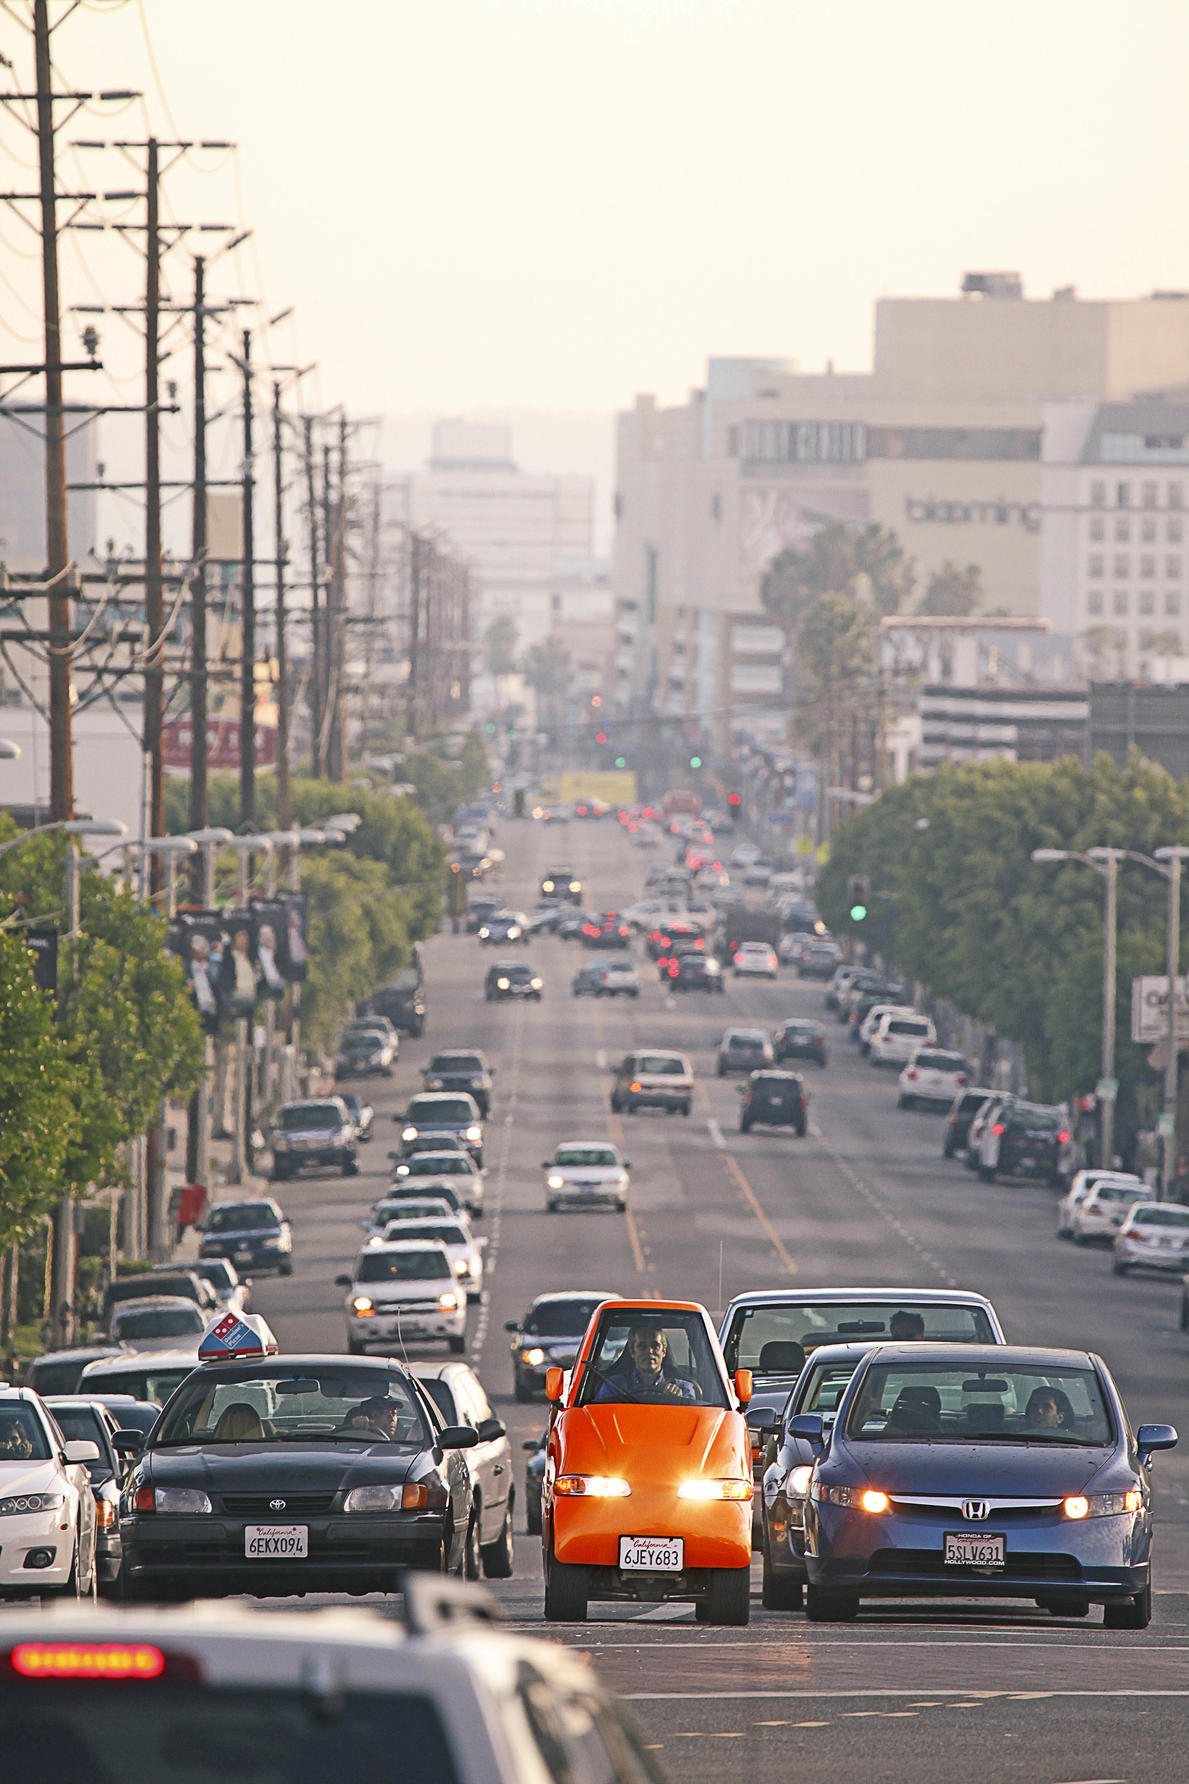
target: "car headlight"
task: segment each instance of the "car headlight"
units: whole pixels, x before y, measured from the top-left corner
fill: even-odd
[[[678,1487],[678,1498],[703,1501],[720,1500],[740,1501],[751,1498],[753,1490],[751,1481],[736,1479],[709,1479],[700,1478],[683,1481]]]
[[[572,880],[569,884],[569,892],[576,894],[582,891],[582,883],[577,880]]]
[[[476,1143],[482,1141],[482,1128],[476,1124],[471,1124],[463,1131],[463,1138],[468,1141]]]
[[[427,1489],[423,1483],[387,1484],[376,1483],[358,1486],[350,1490],[344,1498],[343,1509],[345,1513],[387,1512],[425,1509],[427,1502]]]
[[[507,931],[507,938],[509,941],[518,939],[522,932],[518,925],[510,925]]]
[[[537,977],[531,979],[531,985],[534,990],[541,990],[543,987],[543,981]]]
[[[545,1361],[546,1354],[544,1349],[538,1346],[534,1346],[523,1353],[523,1358],[525,1362],[534,1367],[538,1366]]]
[[[890,1501],[888,1495],[880,1490],[828,1484],[819,1479],[811,1483],[810,1495],[815,1501],[843,1506],[853,1509],[861,1509],[871,1514],[880,1515],[890,1509]]]
[[[478,933],[479,939],[488,939],[491,933],[489,927],[485,925],[480,927]]]
[[[469,1263],[464,1259],[457,1259],[454,1264],[454,1269],[457,1276],[463,1277],[469,1274],[470,1268]]]
[[[410,1141],[418,1137],[418,1127],[411,1125],[407,1125],[402,1131],[402,1139],[406,1141]]]
[[[563,1188],[565,1185],[565,1177],[559,1174],[550,1174],[547,1179],[547,1187],[554,1190]]]
[[[59,1510],[64,1505],[65,1497],[62,1493],[37,1493],[33,1492],[11,1496],[0,1499],[0,1515],[18,1515],[35,1512]]]
[[[613,1477],[566,1475],[556,1477],[554,1488],[556,1495],[566,1497],[626,1497],[631,1495],[630,1484],[625,1479]]]
[[[802,1464],[793,1468],[788,1475],[786,1485],[786,1492],[793,1496],[804,1498],[808,1492],[813,1470],[812,1464]]]
[[[283,1243],[282,1237],[278,1235],[264,1236],[260,1242],[262,1247],[275,1249],[281,1247]]]
[[[358,1316],[364,1316],[373,1312],[374,1304],[371,1298],[363,1295],[352,1298],[352,1310]]]
[[[448,1311],[456,1311],[458,1307],[458,1300],[456,1295],[451,1292],[444,1292],[438,1296],[438,1305],[441,1310]]]
[[[1142,1488],[1134,1487],[1123,1492],[1067,1496],[1063,1502],[1063,1514],[1072,1520],[1079,1520],[1089,1517],[1134,1513],[1140,1510],[1143,1502]]]
[[[510,981],[505,977],[499,977],[496,982],[498,989],[508,989],[510,985]]]
[[[206,1493],[198,1489],[179,1487],[155,1487],[153,1491],[153,1507],[156,1512],[183,1514],[209,1514],[212,1510],[211,1500]]]
[[[443,1081],[440,1077],[434,1077],[428,1077],[425,1081],[427,1089],[434,1090],[441,1090]]]
[[[353,1124],[348,1124],[343,1126],[340,1130],[339,1138],[341,1143],[348,1143],[354,1138],[355,1130]]]

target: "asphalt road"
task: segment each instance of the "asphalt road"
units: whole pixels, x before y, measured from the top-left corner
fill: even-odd
[[[1177,1331],[1178,1284],[1112,1276],[1108,1254],[1055,1240],[1055,1193],[1041,1184],[984,1184],[940,1156],[941,1120],[897,1109],[895,1075],[870,1069],[834,1028],[828,1069],[806,1068],[812,1093],[810,1134],[738,1134],[736,1082],[713,1077],[713,1042],[728,1022],[761,1026],[822,1009],[822,987],[783,974],[779,984],[729,981],[725,995],[666,998],[645,959],[639,1001],[572,1000],[568,982],[581,956],[576,945],[543,938],[526,952],[546,981],[540,1006],[485,1004],[481,980],[492,955],[473,938],[442,934],[425,947],[430,1024],[422,1040],[404,1042],[396,1079],[371,1085],[377,1131],[360,1178],[304,1179],[280,1191],[296,1235],[293,1278],[257,1283],[254,1306],[270,1319],[283,1350],[344,1350],[343,1292],[332,1285],[356,1253],[361,1218],[383,1187],[397,1117],[434,1046],[478,1044],[498,1068],[488,1136],[487,1293],[470,1317],[469,1354],[508,1428],[519,1475],[523,1440],[542,1429],[543,1409],[514,1402],[504,1323],[543,1291],[573,1287],[697,1299],[716,1311],[743,1288],[788,1285],[963,1285],[991,1296],[1010,1340],[1089,1347],[1106,1357],[1136,1421],[1167,1418],[1187,1434],[1185,1449],[1157,1461],[1156,1611],[1149,1631],[1132,1635],[1104,1631],[1098,1619],[1061,1621],[1028,1605],[865,1606],[858,1623],[834,1630],[760,1608],[755,1567],[751,1626],[733,1632],[695,1625],[691,1606],[594,1606],[587,1626],[548,1626],[549,1635],[590,1652],[601,1676],[624,1695],[668,1776],[713,1784],[777,1766],[804,1781],[857,1773],[882,1780],[947,1781],[977,1770],[986,1778],[1062,1781],[1179,1776],[1189,1672],[1189,1338]],[[579,872],[596,907],[635,900],[653,856],[633,850],[616,824],[505,823],[500,840],[509,858],[499,887],[513,906],[531,906],[541,872],[557,865]],[[561,1139],[603,1136],[623,1142],[633,1166],[632,1212],[544,1213],[541,1162]],[[692,1117],[609,1114],[606,1064],[638,1043],[679,1046],[692,1054],[700,1078]],[[495,1588],[512,1622],[542,1632],[540,1543],[524,1534],[519,1515],[516,1578]]]

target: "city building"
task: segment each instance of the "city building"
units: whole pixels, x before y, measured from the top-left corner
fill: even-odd
[[[1189,387],[1189,294],[1158,294],[1134,300],[1083,302],[1068,288],[1045,300],[1026,299],[1014,274],[969,274],[954,298],[886,298],[876,304],[872,371],[802,373],[780,359],[712,359],[704,387],[671,409],[645,394],[618,417],[614,581],[617,603],[617,699],[623,708],[719,715],[722,728],[745,715],[752,726],[783,724],[784,640],[761,609],[760,586],[768,565],[783,549],[804,543],[827,520],[891,527],[917,566],[919,594],[946,563],[979,566],[988,610],[1034,617],[1039,612],[1043,426],[1048,402],[1126,402],[1140,389]]]
[[[519,468],[512,457],[511,429],[450,419],[435,424],[431,461],[421,470],[384,476],[384,523],[390,537],[392,529],[439,530],[456,554],[471,565],[476,595],[471,618],[473,641],[478,645],[493,619],[507,617],[515,623],[519,649],[544,640],[554,625],[553,597],[563,566],[589,563],[594,555],[594,479],[585,476],[530,473]]]
[[[1092,682],[1089,695],[1089,755],[1105,750],[1119,766],[1125,765],[1133,749],[1164,767],[1171,776],[1180,780],[1189,777],[1189,682],[1175,685],[1145,685],[1130,681]]]
[[[1189,679],[1189,591],[1186,525],[1189,515],[1189,391],[1178,395],[1137,397],[1128,402],[1068,402],[1046,406],[1042,468],[1042,530],[1039,609],[1055,630],[1074,639],[1079,669],[1087,679],[1136,677],[1161,681]]]
[[[1013,761],[1050,761],[1069,756],[1086,761],[1090,699],[1084,690],[983,685],[963,687],[945,684],[923,687],[918,702],[921,736],[914,768],[927,771],[941,765],[1001,758]]]

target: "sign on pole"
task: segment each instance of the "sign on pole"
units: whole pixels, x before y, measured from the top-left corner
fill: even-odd
[[[1132,979],[1131,1019],[1131,1037],[1134,1042],[1151,1045],[1166,1039],[1168,1018],[1168,975],[1150,975]],[[1175,986],[1176,1008],[1176,1029],[1178,1041],[1189,1042],[1189,993],[1184,980],[1178,979]]]

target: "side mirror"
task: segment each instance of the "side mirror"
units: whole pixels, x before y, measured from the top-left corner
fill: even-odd
[[[625,1171],[631,1171],[633,1167],[631,1160],[623,1160],[623,1167]]]
[[[100,1461],[101,1455],[99,1445],[92,1440],[70,1440],[65,1443],[63,1453],[64,1458],[67,1464],[89,1465]]]
[[[520,1330],[518,1321],[512,1319],[504,1322],[504,1330],[510,1333],[515,1333]]]
[[[125,1458],[139,1457],[145,1449],[145,1436],[141,1431],[134,1429],[119,1429],[114,1434],[112,1441],[117,1454]]]
[[[824,1451],[825,1443],[824,1423],[821,1414],[797,1414],[789,1419],[787,1429],[789,1437],[800,1438],[808,1443],[815,1453],[820,1455]]]
[[[564,1370],[556,1365],[547,1369],[545,1389],[547,1400],[553,1403],[557,1403],[561,1400],[564,1388]]]
[[[527,1439],[522,1441],[522,1451],[529,1452],[535,1453],[542,1446],[539,1439]]]
[[[344,1274],[339,1274],[334,1279],[334,1286],[349,1288],[352,1286],[353,1280],[351,1276]]]
[[[479,1441],[479,1433],[475,1428],[468,1425],[446,1426],[437,1434],[436,1445],[441,1450],[460,1450],[475,1447]]]
[[[753,1372],[749,1369],[737,1369],[734,1373],[734,1385],[737,1398],[742,1406],[746,1406],[751,1400],[753,1393]]]
[[[1178,1434],[1174,1426],[1166,1424],[1141,1424],[1137,1430],[1136,1441],[1141,1463],[1146,1465],[1154,1452],[1171,1449],[1178,1444]]]
[[[480,1421],[477,1431],[479,1441],[484,1443],[497,1441],[506,1436],[506,1425],[498,1418],[493,1416]]]
[[[541,1161],[541,1169],[548,1169],[552,1162],[552,1160],[548,1159]]]

